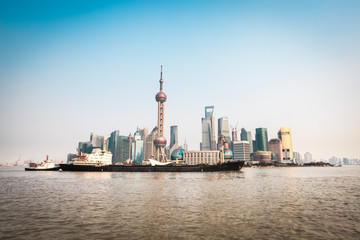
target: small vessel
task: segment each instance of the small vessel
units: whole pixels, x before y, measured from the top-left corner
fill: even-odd
[[[60,169],[60,168],[57,164],[56,166],[53,160],[49,160],[48,156],[47,154],[46,160],[42,161],[40,164],[34,163],[29,163],[29,167],[24,169],[27,171],[56,171]]]

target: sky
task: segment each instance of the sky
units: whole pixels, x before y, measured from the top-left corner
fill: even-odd
[[[275,138],[280,127],[290,127],[294,151],[302,153],[310,152],[316,160],[338,157],[360,158],[360,0],[262,1],[124,1],[72,0],[52,1],[0,0],[0,162],[13,162],[19,159],[41,161],[47,154],[56,161],[65,161],[68,153],[75,152],[78,141],[88,141],[91,133],[106,136],[116,129],[124,136],[135,132],[137,127],[148,127],[150,132],[157,123],[157,105],[154,96],[159,90],[160,65],[163,64],[164,90],[168,97],[165,106],[165,135],[169,141],[170,125],[178,125],[180,145],[186,141],[190,149],[198,150],[201,139],[201,119],[204,115],[204,107],[214,105],[215,119],[227,116],[231,125],[251,131],[254,139],[256,127],[268,128],[269,139]]]

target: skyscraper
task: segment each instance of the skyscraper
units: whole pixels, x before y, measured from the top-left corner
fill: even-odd
[[[268,151],[268,139],[267,128],[257,128],[256,131],[256,147],[257,151]]]
[[[156,160],[161,162],[165,162],[167,161],[165,152],[164,148],[165,148],[167,142],[165,137],[164,136],[164,111],[165,109],[164,104],[167,98],[166,94],[162,91],[163,89],[162,67],[162,65],[161,64],[161,69],[160,78],[159,83],[160,81],[160,91],[156,94],[155,98],[158,104],[158,132],[157,136],[154,140],[155,149],[155,153],[154,156]]]
[[[308,152],[307,151],[304,155],[304,163],[308,163],[312,162],[312,154]]]
[[[175,143],[178,144],[178,126],[174,125],[176,126],[171,126],[170,129],[170,150],[172,147]]]
[[[158,130],[157,127],[154,127],[152,131],[145,139],[144,156],[144,160],[148,160],[154,158],[153,153],[154,155],[155,150],[154,145],[154,139],[156,138]]]
[[[201,150],[216,150],[216,146],[215,127],[214,108],[214,106],[206,106],[205,109],[205,118],[202,118],[202,139]]]
[[[281,127],[279,132],[278,133],[278,137],[281,139],[283,147],[283,161],[288,161],[293,160],[293,153],[291,135],[290,128],[288,127]]]
[[[90,141],[86,142],[79,142],[78,147],[78,155],[80,155],[92,152],[93,148],[99,148],[104,149],[104,138],[103,136],[99,136],[93,133],[91,133],[90,136]]]
[[[110,138],[108,140],[108,150],[113,154],[112,157],[112,164],[123,162],[129,159],[130,158],[129,151],[130,144],[128,136],[120,136],[120,133],[118,129],[110,134]]]
[[[144,146],[141,134],[138,129],[134,134],[134,139],[132,143],[132,145],[131,152],[132,150],[131,158],[133,162],[140,164],[142,163],[143,155],[143,146]]]
[[[226,140],[230,147],[231,143],[231,140],[229,128],[228,117],[223,117],[218,119],[218,137],[223,136],[224,136]]]
[[[251,153],[255,152],[253,150],[253,142],[252,138],[251,131],[247,131],[245,130],[247,129],[243,128],[242,127],[240,137],[242,141],[248,141],[249,143],[249,152]]]
[[[276,161],[281,162],[283,158],[282,155],[282,143],[280,139],[276,138],[272,139],[271,139],[268,144],[269,144],[269,150],[271,153],[271,157],[273,161]]]
[[[303,163],[301,154],[298,152],[293,152],[294,158],[295,163],[299,164]]]

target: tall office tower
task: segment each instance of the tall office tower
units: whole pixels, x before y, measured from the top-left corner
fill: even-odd
[[[144,155],[144,160],[146,160],[153,159],[154,157],[154,155],[153,155],[155,151],[154,144],[154,139],[156,138],[158,130],[157,127],[154,127],[151,133],[147,136],[145,140]]]
[[[218,137],[224,136],[228,144],[231,145],[231,140],[229,128],[228,117],[223,117],[218,119]]]
[[[308,163],[312,162],[312,157],[311,153],[307,152],[304,154],[304,163]]]
[[[178,126],[174,125],[176,126],[171,126],[170,129],[170,150],[172,147],[175,143],[178,144]]]
[[[88,153],[88,154],[92,152],[93,148],[99,148],[104,149],[104,138],[103,136],[99,136],[93,133],[91,133],[90,136],[90,141],[86,142],[80,142],[79,141],[77,151],[78,149],[78,155],[80,155]]]
[[[253,149],[252,153],[256,152],[257,151],[258,151],[256,143],[256,140],[252,140]]]
[[[256,131],[256,137],[255,135],[256,141],[256,147],[257,151],[268,151],[268,141],[267,128],[257,128]]]
[[[96,148],[94,147],[104,149],[104,136],[99,136],[93,133],[91,133],[90,138],[90,143],[94,146],[92,147]]]
[[[146,153],[145,155],[146,151],[146,139],[148,135],[148,128],[141,128],[140,127],[139,132],[141,136],[142,141],[143,139],[143,157],[142,161],[146,160]]]
[[[269,146],[269,150],[271,153],[271,157],[273,161],[281,162],[283,158],[282,155],[282,143],[280,139],[278,138],[273,138],[275,139],[271,139],[268,144]]]
[[[232,131],[232,142],[235,142],[239,140],[238,137],[238,132],[237,128],[233,128]]]
[[[246,129],[242,128],[241,131],[240,137],[242,141],[248,141],[249,143],[249,149],[250,153],[256,152],[253,149],[254,145],[254,141],[252,139],[251,131],[246,131]]]
[[[137,130],[134,134],[134,139],[132,143],[132,147],[131,150],[132,152],[131,157],[132,161],[136,163],[141,164],[143,159],[143,146],[144,146],[141,134],[138,128]]]
[[[247,161],[247,162],[251,160],[250,156],[249,147],[249,142],[247,141],[236,141],[233,143],[234,153],[234,161]]]
[[[279,133],[278,131],[278,136],[281,140],[283,145],[283,159],[284,161],[288,161],[293,160],[293,153],[291,135],[290,128],[288,127],[281,127]]]
[[[108,142],[108,149],[112,154],[112,164],[114,164],[118,162],[120,162],[120,146],[118,143],[119,134],[119,130],[116,130],[110,134],[110,137],[107,142]]]
[[[124,162],[131,158],[130,152],[131,146],[129,136],[118,136],[119,152],[119,162]]]
[[[215,106],[206,106],[205,109],[205,118],[202,118],[202,139],[201,150],[216,150],[215,126],[214,107]]]
[[[166,94],[163,91],[163,85],[162,70],[162,66],[161,64],[161,69],[160,78],[159,83],[160,81],[160,90],[161,91],[156,94],[155,98],[158,103],[158,134],[156,138],[154,140],[155,149],[155,153],[154,155],[156,160],[160,162],[165,162],[167,161],[165,152],[164,148],[165,148],[167,142],[165,137],[164,136],[164,113],[165,107],[164,109],[164,104],[167,98]]]
[[[299,164],[303,163],[301,154],[298,152],[293,152],[294,158],[295,163]]]

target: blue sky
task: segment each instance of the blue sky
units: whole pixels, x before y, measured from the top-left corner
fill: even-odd
[[[170,125],[178,125],[180,144],[186,140],[192,149],[198,149],[201,138],[201,118],[204,114],[204,105],[215,105],[215,117],[228,116],[230,123],[254,132],[256,127],[268,127],[269,138],[274,138],[279,128],[285,125],[292,128],[294,150],[302,153],[311,152],[316,159],[334,156],[360,158],[359,94],[360,84],[360,1],[0,1],[0,109],[1,113],[0,128],[0,162],[16,160],[20,155],[23,160],[29,159],[40,160],[47,154],[59,161],[66,159],[67,153],[75,151],[77,142],[88,140],[90,132],[106,136],[118,128],[124,136],[134,132],[137,126],[152,129],[156,124],[157,107],[154,97],[158,90],[160,63],[164,64],[164,90],[168,96],[165,119],[168,136]]]

